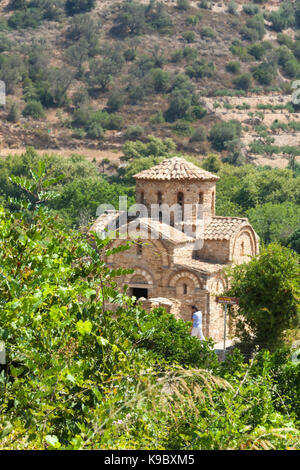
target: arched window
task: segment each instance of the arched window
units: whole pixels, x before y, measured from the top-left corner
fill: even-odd
[[[244,256],[245,252],[244,240],[243,242],[242,240],[241,245],[240,256]]]
[[[158,204],[162,204],[162,194],[163,193],[159,192],[157,194],[157,202]]]
[[[186,295],[187,295],[188,291],[188,289],[187,284],[183,284],[183,294]]]
[[[184,218],[184,196],[182,192],[179,192],[177,195],[177,203],[180,207],[181,211],[181,220],[185,219]]]
[[[179,192],[177,195],[177,203],[181,206],[183,206],[184,200],[184,196],[182,192]]]

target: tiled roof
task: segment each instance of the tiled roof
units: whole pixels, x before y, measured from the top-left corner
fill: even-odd
[[[91,232],[95,232],[99,234],[105,230],[109,231],[113,231],[116,230],[116,226],[120,216],[122,220],[122,214],[125,218],[126,216],[126,212],[122,211],[117,211],[109,210],[107,211],[106,211],[100,216],[96,219],[94,223],[91,227],[89,231]]]
[[[184,252],[177,251],[177,253],[174,257],[174,265],[202,272],[208,274],[212,274],[218,272],[226,266],[226,264],[220,264],[212,262],[199,260],[190,258],[188,258]]]
[[[150,240],[152,236],[157,239],[167,240],[172,242],[176,244],[185,243],[189,243],[194,242],[194,239],[173,227],[164,223],[154,220],[150,218],[139,218],[120,228],[120,234],[125,229],[130,231],[131,226],[135,227],[139,225],[141,230],[150,230],[149,238]]]
[[[219,177],[207,171],[202,169],[191,163],[185,160],[184,158],[175,157],[173,158],[169,158],[164,160],[159,164],[149,169],[143,171],[135,175],[134,174],[134,178],[140,180],[192,180],[213,181],[217,181]]]
[[[205,230],[204,237],[205,240],[228,240],[244,225],[248,224],[248,218],[228,217],[223,217],[215,216]]]

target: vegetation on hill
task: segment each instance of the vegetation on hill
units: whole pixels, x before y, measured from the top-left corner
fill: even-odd
[[[102,2],[93,0],[55,1],[12,0],[6,8],[0,4],[0,79],[5,81],[8,95],[7,106],[0,112],[5,143],[8,147],[22,138],[26,145],[54,149],[60,146],[76,147],[80,144],[96,148],[115,145],[121,146],[134,130],[142,138],[151,135],[165,138],[171,136],[181,147],[194,154],[208,154],[213,148],[226,156],[228,148],[216,137],[216,121],[224,128],[228,119],[224,113],[218,114],[218,107],[224,106],[235,107],[230,97],[261,96],[262,102],[273,93],[281,94],[286,106],[291,99],[291,81],[299,78],[299,2],[282,2],[278,10],[269,11],[267,2],[238,5],[233,2],[223,11],[215,11],[211,2],[163,2],[152,0],[141,3],[134,0],[123,2]],[[237,139],[250,132],[250,142],[255,140],[254,125],[239,128]],[[248,141],[244,148],[249,160],[254,152]],[[296,121],[298,110],[289,102],[289,112]],[[268,154],[269,148],[260,147],[259,154]],[[286,153],[278,145],[273,154]],[[245,123],[250,118],[244,111],[241,121]],[[202,138],[196,138],[198,128],[203,128]],[[205,98],[215,98],[213,106],[209,105]],[[286,34],[287,28],[293,28],[294,35]],[[268,122],[267,130],[272,138],[272,131]],[[17,128],[9,123],[18,123]]]

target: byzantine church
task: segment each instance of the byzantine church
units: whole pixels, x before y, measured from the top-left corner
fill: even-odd
[[[203,335],[217,342],[222,340],[224,327],[222,306],[215,301],[216,296],[222,294],[226,288],[226,277],[223,269],[230,265],[248,262],[259,250],[259,237],[249,223],[247,218],[215,216],[216,196],[216,183],[219,177],[194,165],[183,158],[166,158],[159,164],[135,175],[137,208],[146,208],[133,213],[108,209],[96,220],[90,230],[96,232],[100,236],[108,236],[114,231],[119,233],[110,243],[109,248],[117,247],[129,241],[133,241],[129,249],[108,256],[105,260],[108,266],[115,269],[120,267],[134,270],[133,274],[126,274],[116,279],[120,287],[128,285],[128,294],[139,300],[147,310],[162,305],[172,314],[186,321],[191,321],[191,306],[196,305],[203,315]],[[170,210],[164,218],[164,208],[180,207],[180,219]],[[159,208],[152,217],[151,207]],[[231,324],[229,319],[228,330],[230,335]]]

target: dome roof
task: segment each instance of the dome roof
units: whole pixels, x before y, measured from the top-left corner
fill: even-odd
[[[133,176],[138,180],[187,180],[210,181],[217,181],[219,177],[187,161],[183,158],[177,157],[169,158],[164,160],[159,164],[149,169],[143,171]]]

